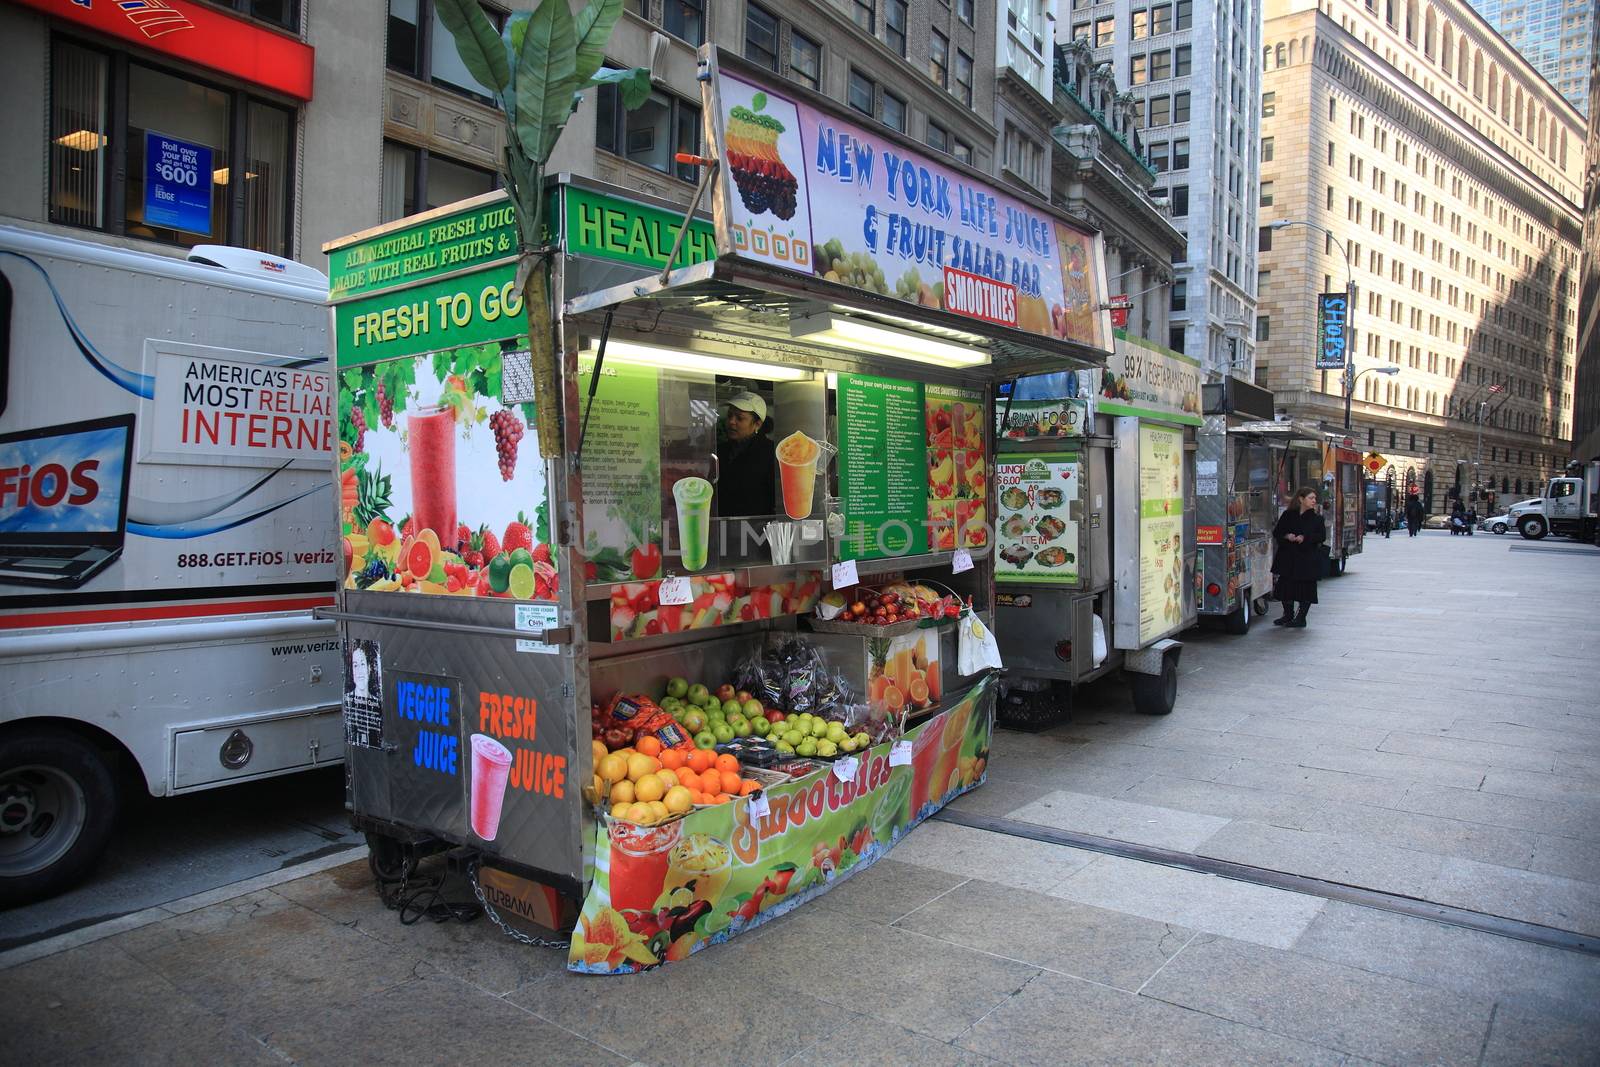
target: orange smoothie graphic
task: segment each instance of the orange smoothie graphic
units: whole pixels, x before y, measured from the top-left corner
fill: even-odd
[[[782,441],[776,451],[779,466],[785,513],[790,519],[804,519],[812,513],[818,461],[822,451],[818,443],[802,432],[796,431]]]
[[[715,904],[727,886],[732,872],[730,847],[725,843],[707,834],[691,833],[671,850],[664,892],[691,887],[695,899]]]
[[[412,518],[415,530],[431,529],[453,549],[457,527],[456,492],[456,426],[453,409],[446,407],[419,408],[407,414],[407,427],[413,501]]]
[[[470,739],[471,755],[471,783],[470,818],[473,831],[483,841],[493,841],[497,836],[507,782],[512,762],[512,754],[494,738],[481,734],[473,734]]]
[[[682,822],[674,821],[655,828],[618,821],[610,825],[608,833],[611,842],[609,880],[611,906],[620,911],[651,911],[662,894],[669,869],[669,858],[680,841]]]

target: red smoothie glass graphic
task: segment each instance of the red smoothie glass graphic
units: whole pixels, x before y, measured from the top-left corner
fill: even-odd
[[[470,739],[471,765],[470,822],[474,833],[483,841],[493,841],[497,836],[508,777],[512,762],[512,753],[494,738],[481,734],[473,734]]]
[[[414,530],[431,529],[440,537],[441,543],[453,548],[457,526],[456,493],[456,426],[453,409],[446,406],[421,408],[407,413],[408,447],[411,467],[412,517]]]
[[[925,723],[914,740],[912,752],[911,817],[915,818],[923,805],[941,795],[943,790],[935,786],[934,779],[943,749],[942,719],[950,714],[948,712]]]
[[[620,821],[612,822],[607,832],[611,843],[609,877],[611,907],[620,911],[650,911],[663,892],[670,865],[671,854],[681,837],[682,821],[678,820],[656,827],[641,826]]]

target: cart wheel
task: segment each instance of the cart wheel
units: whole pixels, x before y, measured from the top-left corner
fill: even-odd
[[[1164,715],[1170,713],[1175,705],[1177,693],[1177,663],[1171,655],[1164,657],[1161,672],[1155,675],[1128,674],[1135,707],[1138,712],[1149,715]]]
[[[1237,609],[1223,617],[1223,627],[1225,632],[1231,635],[1242,635],[1248,632],[1252,615],[1252,611],[1249,601],[1245,600]]]
[[[1329,563],[1329,577],[1336,577],[1345,574],[1346,557],[1330,558]]]
[[[1254,598],[1252,603],[1255,615],[1259,617],[1270,613],[1272,601],[1270,596],[1263,595]]]

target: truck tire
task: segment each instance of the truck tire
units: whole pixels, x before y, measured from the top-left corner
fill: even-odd
[[[0,909],[44,899],[69,887],[87,875],[103,854],[114,825],[117,809],[117,782],[104,753],[90,742],[71,733],[57,731],[17,732],[0,739]]]
[[[1175,657],[1164,656],[1160,673],[1153,675],[1129,673],[1128,677],[1136,711],[1148,715],[1165,715],[1172,711],[1176,703],[1178,674]]]
[[[1523,538],[1530,540],[1542,540],[1549,531],[1544,517],[1540,515],[1525,515],[1519,521],[1519,532]]]

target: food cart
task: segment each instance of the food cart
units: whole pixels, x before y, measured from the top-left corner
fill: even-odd
[[[1136,709],[1147,714],[1168,714],[1176,702],[1180,644],[1173,636],[1194,624],[1196,611],[1195,430],[1201,423],[1201,367],[1197,361],[1117,330],[1113,353],[1104,368],[1021,380],[998,405],[996,592],[997,634],[1007,670],[1001,718],[1018,726],[1037,726],[1057,718],[1070,706],[1071,689],[1119,669],[1129,678]]]
[[[1349,557],[1360,554],[1363,550],[1366,528],[1364,518],[1365,499],[1364,486],[1364,457],[1347,434],[1330,432],[1324,435],[1323,444],[1321,503],[1329,526],[1328,548],[1330,576],[1336,576],[1344,574]]]
[[[1220,382],[1203,385],[1204,424],[1197,439],[1196,474],[1199,615],[1219,618],[1228,633],[1246,633],[1253,617],[1265,611],[1272,592],[1272,528],[1279,513],[1272,481],[1272,456],[1261,435],[1245,430],[1250,422],[1273,422],[1274,412],[1272,392],[1230,375]]]
[[[628,973],[674,961],[787,911],[873,861],[948,799],[984,781],[995,694],[992,666],[963,670],[958,632],[993,616],[993,401],[998,384],[1025,374],[1098,368],[1111,345],[1100,237],[884,130],[860,127],[825,100],[707,48],[702,55],[711,222],[590,181],[562,176],[550,190],[561,395],[535,395],[515,278],[515,236],[508,201],[493,193],[329,244],[339,374],[345,577],[336,614],[344,632],[351,811],[378,851],[406,856],[447,847],[462,859],[486,908],[509,928],[529,917],[564,926],[578,904],[568,966],[583,973]],[[535,453],[532,426],[542,404],[557,404],[565,455],[546,462]],[[770,462],[753,464],[731,412],[770,428]]]
[[[1230,432],[1259,442],[1269,450],[1274,501],[1271,523],[1289,504],[1295,492],[1302,487],[1316,487],[1325,524],[1329,576],[1342,575],[1348,557],[1362,551],[1365,530],[1361,518],[1362,496],[1360,467],[1362,460],[1360,453],[1343,445],[1343,436],[1329,433],[1316,425],[1296,420],[1252,421],[1230,428]]]

